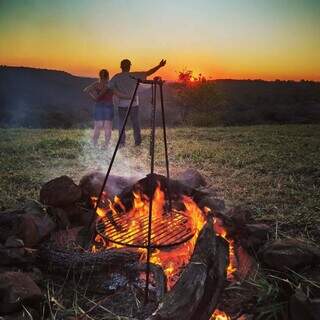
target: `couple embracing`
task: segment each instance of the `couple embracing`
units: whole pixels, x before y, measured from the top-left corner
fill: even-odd
[[[106,69],[102,69],[99,73],[99,80],[90,85],[84,89],[84,92],[88,93],[95,102],[93,142],[95,147],[97,145],[101,130],[103,130],[105,135],[105,146],[107,147],[111,137],[112,127],[112,123],[114,115],[114,106],[118,110],[119,122],[118,126],[120,131],[126,115],[135,87],[137,81],[132,78],[137,78],[144,80],[149,76],[153,74],[166,64],[166,60],[161,60],[159,64],[147,71],[141,72],[130,72],[131,66],[130,60],[124,59],[120,63],[121,72],[113,76],[109,82],[109,73]],[[139,114],[139,98],[137,94],[131,110],[130,116],[133,128],[135,145],[137,146],[141,144],[141,136]],[[125,133],[124,133],[121,140],[121,146],[125,146]]]

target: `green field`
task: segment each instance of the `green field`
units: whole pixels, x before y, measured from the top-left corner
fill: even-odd
[[[274,228],[277,224],[278,236],[283,233],[306,237],[316,240],[320,239],[318,226],[320,222],[320,125],[274,125],[264,126],[215,128],[181,128],[168,130],[170,157],[173,174],[188,167],[199,169],[206,177],[210,186],[214,186],[229,205],[240,205],[251,210],[257,219],[269,222]],[[68,130],[0,129],[0,167],[0,205],[3,209],[16,207],[29,198],[37,199],[41,185],[46,181],[64,174],[71,176],[77,183],[83,174],[94,169],[106,170],[112,150],[91,147],[89,130]],[[121,150],[113,172],[122,175],[138,174],[142,175],[148,172],[148,131],[143,131],[143,144],[139,147],[132,147],[131,132],[128,131],[128,147]],[[157,172],[164,172],[163,151],[161,142],[157,149]],[[113,137],[113,145],[117,136],[115,131]],[[162,131],[158,131],[159,139]]]

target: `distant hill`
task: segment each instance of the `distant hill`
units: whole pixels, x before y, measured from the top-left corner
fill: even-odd
[[[278,80],[274,81],[252,80],[216,80],[215,82],[217,91],[222,93],[226,99],[229,111],[225,115],[226,120],[224,122],[225,125],[241,125],[279,123],[320,123],[320,83],[311,81],[282,81]]]
[[[0,68],[0,125],[7,126],[42,127],[70,127],[83,124],[91,118],[92,108],[92,101],[81,90],[95,79],[74,76],[68,73],[61,71],[20,67],[8,67],[4,66]]]
[[[84,127],[92,123],[93,102],[87,95],[82,92],[83,88],[92,82],[93,78],[78,77],[62,71],[19,67],[0,66],[0,127],[55,127],[59,128]],[[192,111],[192,107],[188,106],[191,122],[196,125],[241,125],[271,123],[303,123],[320,122],[320,83],[307,81],[296,82],[292,81],[233,80],[213,80],[216,91],[225,98],[225,107],[218,123],[210,120],[215,114],[214,106],[209,112],[197,119],[196,111]],[[168,83],[165,87],[164,95],[167,113],[167,120],[170,125],[179,125],[185,123],[183,106],[179,105],[176,98],[180,84]],[[150,89],[141,90],[140,98],[144,111],[140,113],[143,125],[149,125]],[[210,91],[204,99],[210,100]]]

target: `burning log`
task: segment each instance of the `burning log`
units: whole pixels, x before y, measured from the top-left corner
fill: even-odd
[[[225,281],[228,263],[228,244],[223,238],[216,236],[213,227],[212,217],[209,217],[207,222],[201,231],[197,240],[193,254],[189,263],[181,275],[178,281],[170,292],[165,295],[157,310],[147,320],[164,320],[183,319],[188,320],[203,319],[209,319],[216,306]]]

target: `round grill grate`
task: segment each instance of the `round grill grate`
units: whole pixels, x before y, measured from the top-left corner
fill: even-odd
[[[110,242],[125,246],[140,248],[148,248],[148,216],[144,216],[139,219],[132,220],[125,214],[112,214],[110,211],[106,216],[99,221],[96,226],[97,232],[103,237]],[[188,224],[189,218],[184,214],[174,210],[172,213],[163,215],[152,220],[152,231],[150,248],[164,248],[179,245],[189,240],[195,235]]]

